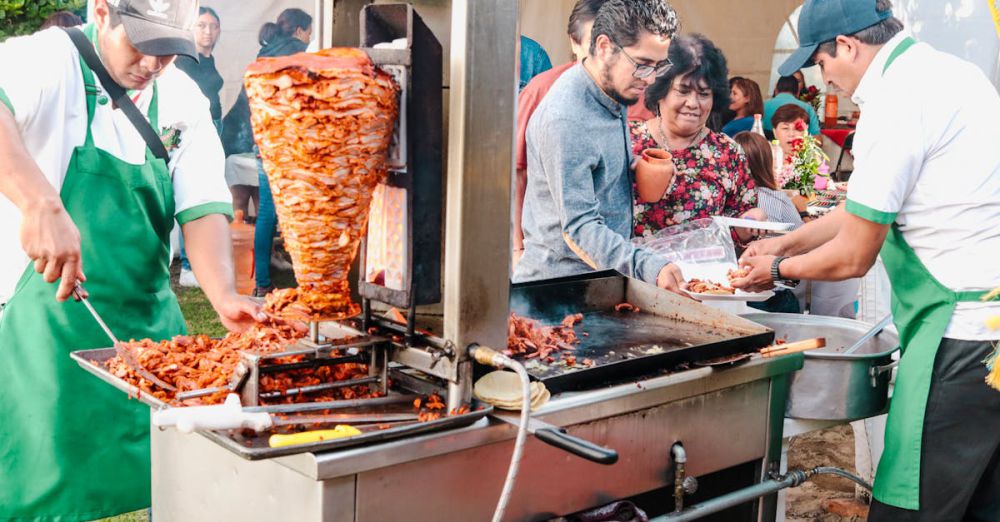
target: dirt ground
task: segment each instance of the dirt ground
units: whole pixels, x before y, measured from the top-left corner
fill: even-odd
[[[862,516],[843,516],[829,512],[824,508],[829,501],[836,499],[854,499],[854,486],[852,482],[838,477],[824,475],[812,479],[800,487],[787,490],[786,517],[787,522],[859,522],[867,519]],[[791,443],[788,456],[788,469],[798,468],[807,469],[819,466],[833,466],[855,473],[853,432],[849,425],[843,425],[831,429],[813,432],[794,438]]]

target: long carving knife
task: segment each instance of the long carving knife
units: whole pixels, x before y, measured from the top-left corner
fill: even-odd
[[[81,284],[78,282],[73,291],[74,299],[83,303],[97,323],[112,342],[116,352],[128,366],[143,378],[160,387],[170,391],[177,391],[175,387],[163,381],[144,368],[120,342],[91,304],[86,296],[89,295],[84,290]]]

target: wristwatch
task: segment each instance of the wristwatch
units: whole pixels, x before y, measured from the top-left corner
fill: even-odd
[[[773,260],[770,271],[773,282],[780,284],[789,288],[794,288],[799,284],[799,280],[789,279],[782,278],[779,268],[781,262],[788,258],[787,256],[778,256]]]

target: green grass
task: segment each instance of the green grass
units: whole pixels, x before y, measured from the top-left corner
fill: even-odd
[[[189,335],[203,334],[213,337],[221,337],[226,335],[227,331],[222,324],[207,298],[200,288],[186,288],[175,284],[174,288],[187,324]]]
[[[179,264],[175,263],[172,269],[171,285],[177,295],[182,312],[186,320],[189,334],[193,335],[204,334],[213,337],[222,337],[228,332],[219,320],[218,316],[203,291],[199,288],[189,288],[178,286],[177,281],[179,273]],[[279,270],[271,267],[272,284],[279,288],[286,288],[296,286],[293,272],[289,270]]]
[[[146,522],[149,520],[146,509],[134,512],[128,513],[103,519],[95,522]]]

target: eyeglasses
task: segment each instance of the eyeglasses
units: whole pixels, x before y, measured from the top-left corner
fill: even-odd
[[[669,59],[663,61],[653,65],[640,64],[627,53],[622,46],[616,43],[612,42],[624,55],[635,68],[633,73],[633,77],[639,79],[644,79],[654,75],[658,77],[669,71],[673,64]]]

